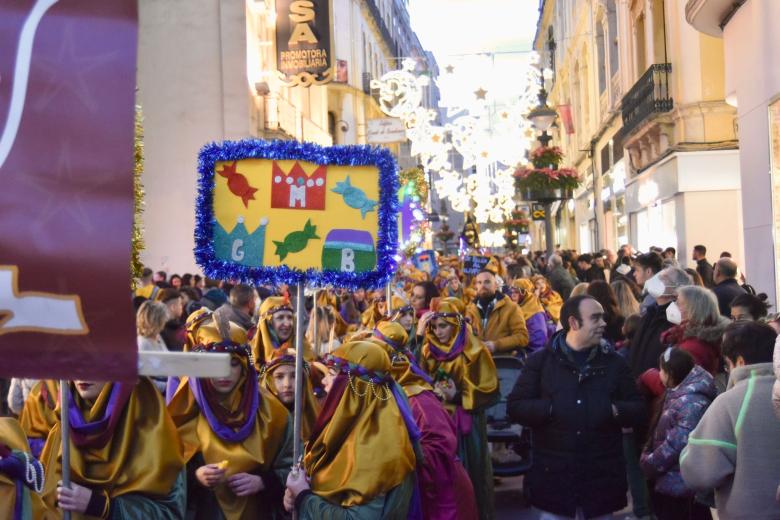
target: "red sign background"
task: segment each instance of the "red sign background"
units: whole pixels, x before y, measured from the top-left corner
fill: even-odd
[[[33,29],[32,52],[28,53],[29,79],[18,128],[5,160],[0,146],[0,272],[7,274],[15,267],[18,298],[70,299],[78,304],[85,328],[63,332],[35,326],[10,328],[15,312],[0,304],[0,376],[104,380],[135,379],[137,372],[137,350],[129,284],[129,263],[133,195],[132,184],[137,23],[136,0],[3,0],[0,4],[0,145],[13,132],[14,83],[20,84],[18,59],[24,59],[24,34]],[[47,323],[51,313],[42,311],[41,323]],[[31,23],[37,15],[40,23]]]

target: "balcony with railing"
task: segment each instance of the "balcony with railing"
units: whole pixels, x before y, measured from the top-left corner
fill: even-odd
[[[629,133],[655,114],[671,111],[674,105],[670,92],[670,83],[671,63],[661,63],[652,65],[633,86],[623,98],[621,104],[621,108],[624,132]]]

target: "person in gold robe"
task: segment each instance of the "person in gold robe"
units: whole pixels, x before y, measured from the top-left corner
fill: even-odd
[[[28,440],[33,456],[39,457],[48,436],[55,423],[59,420],[55,410],[58,406],[59,400],[59,385],[57,381],[51,380],[41,380],[33,386],[24,405],[19,420],[21,426]]]
[[[56,518],[52,514],[47,512],[40,494],[45,480],[45,472],[40,462],[33,457],[24,432],[15,418],[3,417],[0,421],[0,519],[7,520],[25,520],[29,519],[42,520]]]
[[[499,397],[497,371],[491,355],[485,346],[473,333],[464,316],[465,309],[462,301],[455,298],[443,298],[432,303],[432,314],[426,317],[426,333],[421,355],[421,365],[434,381],[434,389],[454,418],[458,434],[458,444],[459,454],[474,486],[480,518],[491,519],[494,511],[492,466],[488,448],[485,409],[494,404]]]
[[[295,350],[279,350],[274,353],[274,357],[264,366],[260,379],[262,387],[278,400],[292,414],[294,410],[295,396]],[[312,374],[309,363],[304,363],[304,394],[302,422],[302,441],[308,439],[320,410],[319,404],[313,390]]]
[[[195,352],[225,352],[231,355],[231,374],[222,378],[183,378],[168,407],[181,439],[188,476],[188,518],[240,520],[277,518],[281,513],[283,484],[291,466],[292,426],[287,410],[275,397],[259,388],[258,377],[252,361],[245,331],[237,324],[227,321],[225,316],[215,313],[212,319],[191,330]]]
[[[139,518],[161,520],[184,517],[186,501],[184,463],[175,426],[168,413],[162,396],[149,378],[143,377],[136,383],[88,381],[72,381],[66,390],[69,394],[70,442],[70,487],[61,486],[62,434],[60,421],[53,426],[41,455],[46,474],[43,498],[49,510],[59,518],[62,511],[70,511],[73,519],[98,518],[124,520]]]
[[[266,361],[272,359],[275,351],[280,350],[294,349],[296,344],[295,335],[295,312],[288,299],[284,297],[268,297],[262,302],[259,313],[260,314],[257,329],[250,341],[251,350],[256,369],[259,373]],[[308,341],[304,338],[304,358],[308,361],[314,360],[314,354]]]
[[[328,396],[304,451],[303,468],[288,477],[285,505],[289,510],[295,509],[300,520],[334,519],[338,518],[406,520],[414,489],[416,459],[414,449],[419,435],[403,391],[391,377],[391,363],[385,351],[373,342],[359,341],[341,345],[327,360],[329,375],[325,380]]]
[[[561,308],[563,304],[563,300],[560,294],[552,289],[547,278],[541,275],[534,275],[531,279],[535,287],[537,295],[544,308],[554,323],[559,323]]]

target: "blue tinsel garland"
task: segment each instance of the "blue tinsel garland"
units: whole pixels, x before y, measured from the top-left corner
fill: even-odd
[[[239,280],[246,283],[263,284],[285,283],[293,286],[301,281],[312,287],[377,288],[387,283],[397,270],[397,263],[394,257],[398,247],[398,226],[397,222],[399,207],[398,197],[399,183],[396,163],[391,153],[383,148],[359,145],[323,147],[315,144],[292,141],[268,141],[247,139],[240,141],[227,141],[207,144],[200,151],[198,164],[199,176],[196,206],[195,246],[194,251],[195,258],[207,276],[214,279]],[[376,247],[377,263],[375,270],[359,273],[309,269],[305,271],[284,266],[272,267],[249,267],[218,259],[213,245],[213,232],[216,221],[213,210],[214,170],[217,161],[233,161],[251,158],[278,160],[299,160],[321,165],[356,166],[376,166],[379,171],[379,195],[377,243]]]

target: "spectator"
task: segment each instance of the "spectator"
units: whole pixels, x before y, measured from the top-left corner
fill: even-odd
[[[652,252],[638,256],[634,262],[634,277],[637,284],[644,289],[644,284],[650,279],[659,273],[663,268],[663,261],[660,255]],[[640,314],[644,315],[649,307],[656,301],[647,291],[643,291],[645,295],[640,304]]]
[[[577,277],[581,282],[589,282],[589,274],[591,269],[593,265],[593,257],[589,254],[583,254],[577,257],[576,263],[576,267]]]
[[[221,289],[214,287],[207,290],[199,302],[205,307],[212,311],[216,310],[218,308],[224,304],[227,300],[227,296]]]
[[[684,268],[685,272],[689,275],[693,285],[703,287],[705,286],[703,281],[700,275],[695,269],[691,268]]]
[[[255,321],[254,317],[257,309],[257,294],[255,290],[252,286],[244,284],[239,284],[232,287],[227,301],[219,309],[229,321],[234,323],[246,331],[255,326]]]
[[[687,486],[696,491],[715,490],[715,503],[720,520],[738,519],[780,519],[780,502],[776,497],[780,473],[780,421],[773,412],[771,397],[775,376],[773,371],[772,358],[776,335],[769,325],[750,321],[731,323],[723,337],[723,354],[730,373],[728,390],[716,398],[689,437],[689,441],[680,458],[682,476]]]
[[[624,339],[616,344],[616,350],[627,360],[630,353],[631,343],[635,336],[641,322],[641,316],[638,314],[632,314],[625,318],[622,330],[622,334]]]
[[[533,462],[526,481],[531,505],[538,510],[539,515],[557,515],[570,518],[591,518],[609,515],[625,507],[627,490],[622,444],[622,427],[631,427],[641,422],[645,412],[644,405],[625,361],[611,347],[601,341],[606,324],[603,319],[604,311],[594,298],[586,295],[571,298],[564,303],[561,314],[562,330],[555,334],[546,348],[530,355],[508,399],[508,412],[512,420],[532,429],[534,441],[532,448]]]
[[[667,268],[645,282],[645,289],[649,296],[655,301],[647,308],[633,342],[629,359],[629,364],[635,377],[639,377],[642,373],[651,368],[657,368],[657,361],[664,349],[660,334],[673,326],[667,319],[667,309],[674,299],[678,288],[690,285],[690,279],[684,271],[678,268]]]
[[[182,280],[181,276],[177,274],[172,274],[168,283],[173,289],[180,290],[182,286]]]
[[[714,278],[713,268],[706,258],[706,247],[702,245],[697,245],[693,247],[692,259],[697,263],[696,270],[701,277],[705,286],[709,288],[713,288],[715,283]]]
[[[669,259],[674,260],[676,263],[676,249],[673,247],[668,247],[663,251],[662,256],[664,260]]]
[[[161,335],[161,333],[165,327],[169,317],[169,312],[167,308],[163,303],[152,301],[146,301],[140,307],[136,316],[137,338],[137,346],[139,351],[161,352],[165,352],[169,351]],[[166,390],[167,382],[167,378],[163,377],[153,377],[152,381],[157,390],[164,394]]]
[[[730,305],[730,313],[732,321],[743,321],[741,320],[758,321],[767,317],[769,305],[765,302],[767,298],[766,294],[754,295],[746,294],[741,294],[734,298]]]
[[[640,459],[641,466],[647,478],[655,483],[651,498],[654,513],[659,520],[705,520],[711,518],[709,508],[694,499],[694,493],[681,478],[679,460],[680,454],[687,443],[689,434],[696,426],[713,399],[718,395],[711,375],[695,363],[691,355],[687,351],[669,347],[661,356],[659,362],[661,379],[667,390],[661,413],[652,429],[651,438]]]
[[[564,301],[569,298],[576,283],[569,273],[564,267],[562,258],[556,254],[550,256],[548,264],[549,272],[548,278],[552,290],[558,293]]]
[[[361,288],[347,294],[340,308],[340,313],[345,322],[350,325],[355,325],[359,326],[361,323],[361,317],[368,307],[368,304],[366,300],[366,290]]]
[[[589,284],[586,282],[581,282],[576,285],[572,291],[570,295],[570,299],[572,297],[581,296],[587,294],[587,289]]]
[[[691,354],[697,365],[701,366],[714,376],[718,373],[720,366],[720,345],[723,334],[730,321],[719,314],[717,302],[712,292],[706,288],[694,286],[687,286],[677,289],[677,300],[671,304],[667,311],[667,319],[675,325],[661,335],[661,341],[665,344],[675,346]]]
[[[619,341],[623,339],[622,329],[625,318],[621,313],[618,307],[616,296],[610,285],[606,281],[600,280],[595,280],[588,285],[587,294],[593,297],[597,300],[604,310],[604,320],[607,324],[603,335],[604,339],[608,341],[614,346]]]
[[[629,316],[640,313],[640,309],[639,303],[635,297],[630,285],[624,280],[615,280],[610,284],[614,292],[620,314],[624,316]]]
[[[496,277],[491,271],[484,270],[476,276],[477,297],[467,306],[466,313],[475,334],[485,345],[491,353],[508,353],[527,346],[529,342],[528,332],[523,314],[518,306],[502,293],[498,292]]]
[[[162,303],[167,307],[168,313],[168,319],[161,333],[161,336],[168,350],[175,351],[181,351],[186,340],[186,332],[183,314],[184,310],[181,294],[178,290],[170,288],[160,290],[158,297],[158,301]]]
[[[526,278],[521,278],[514,281],[513,285],[510,289],[510,297],[514,303],[518,305],[522,312],[529,338],[528,345],[529,351],[535,351],[541,349],[547,344],[548,337],[547,314],[535,292],[535,287],[532,281]]]
[[[730,319],[731,315],[730,304],[739,295],[746,294],[745,290],[740,286],[737,280],[738,270],[737,264],[731,259],[725,257],[718,260],[715,265],[714,274],[714,279],[715,285],[712,289],[717,298],[720,314]]]

